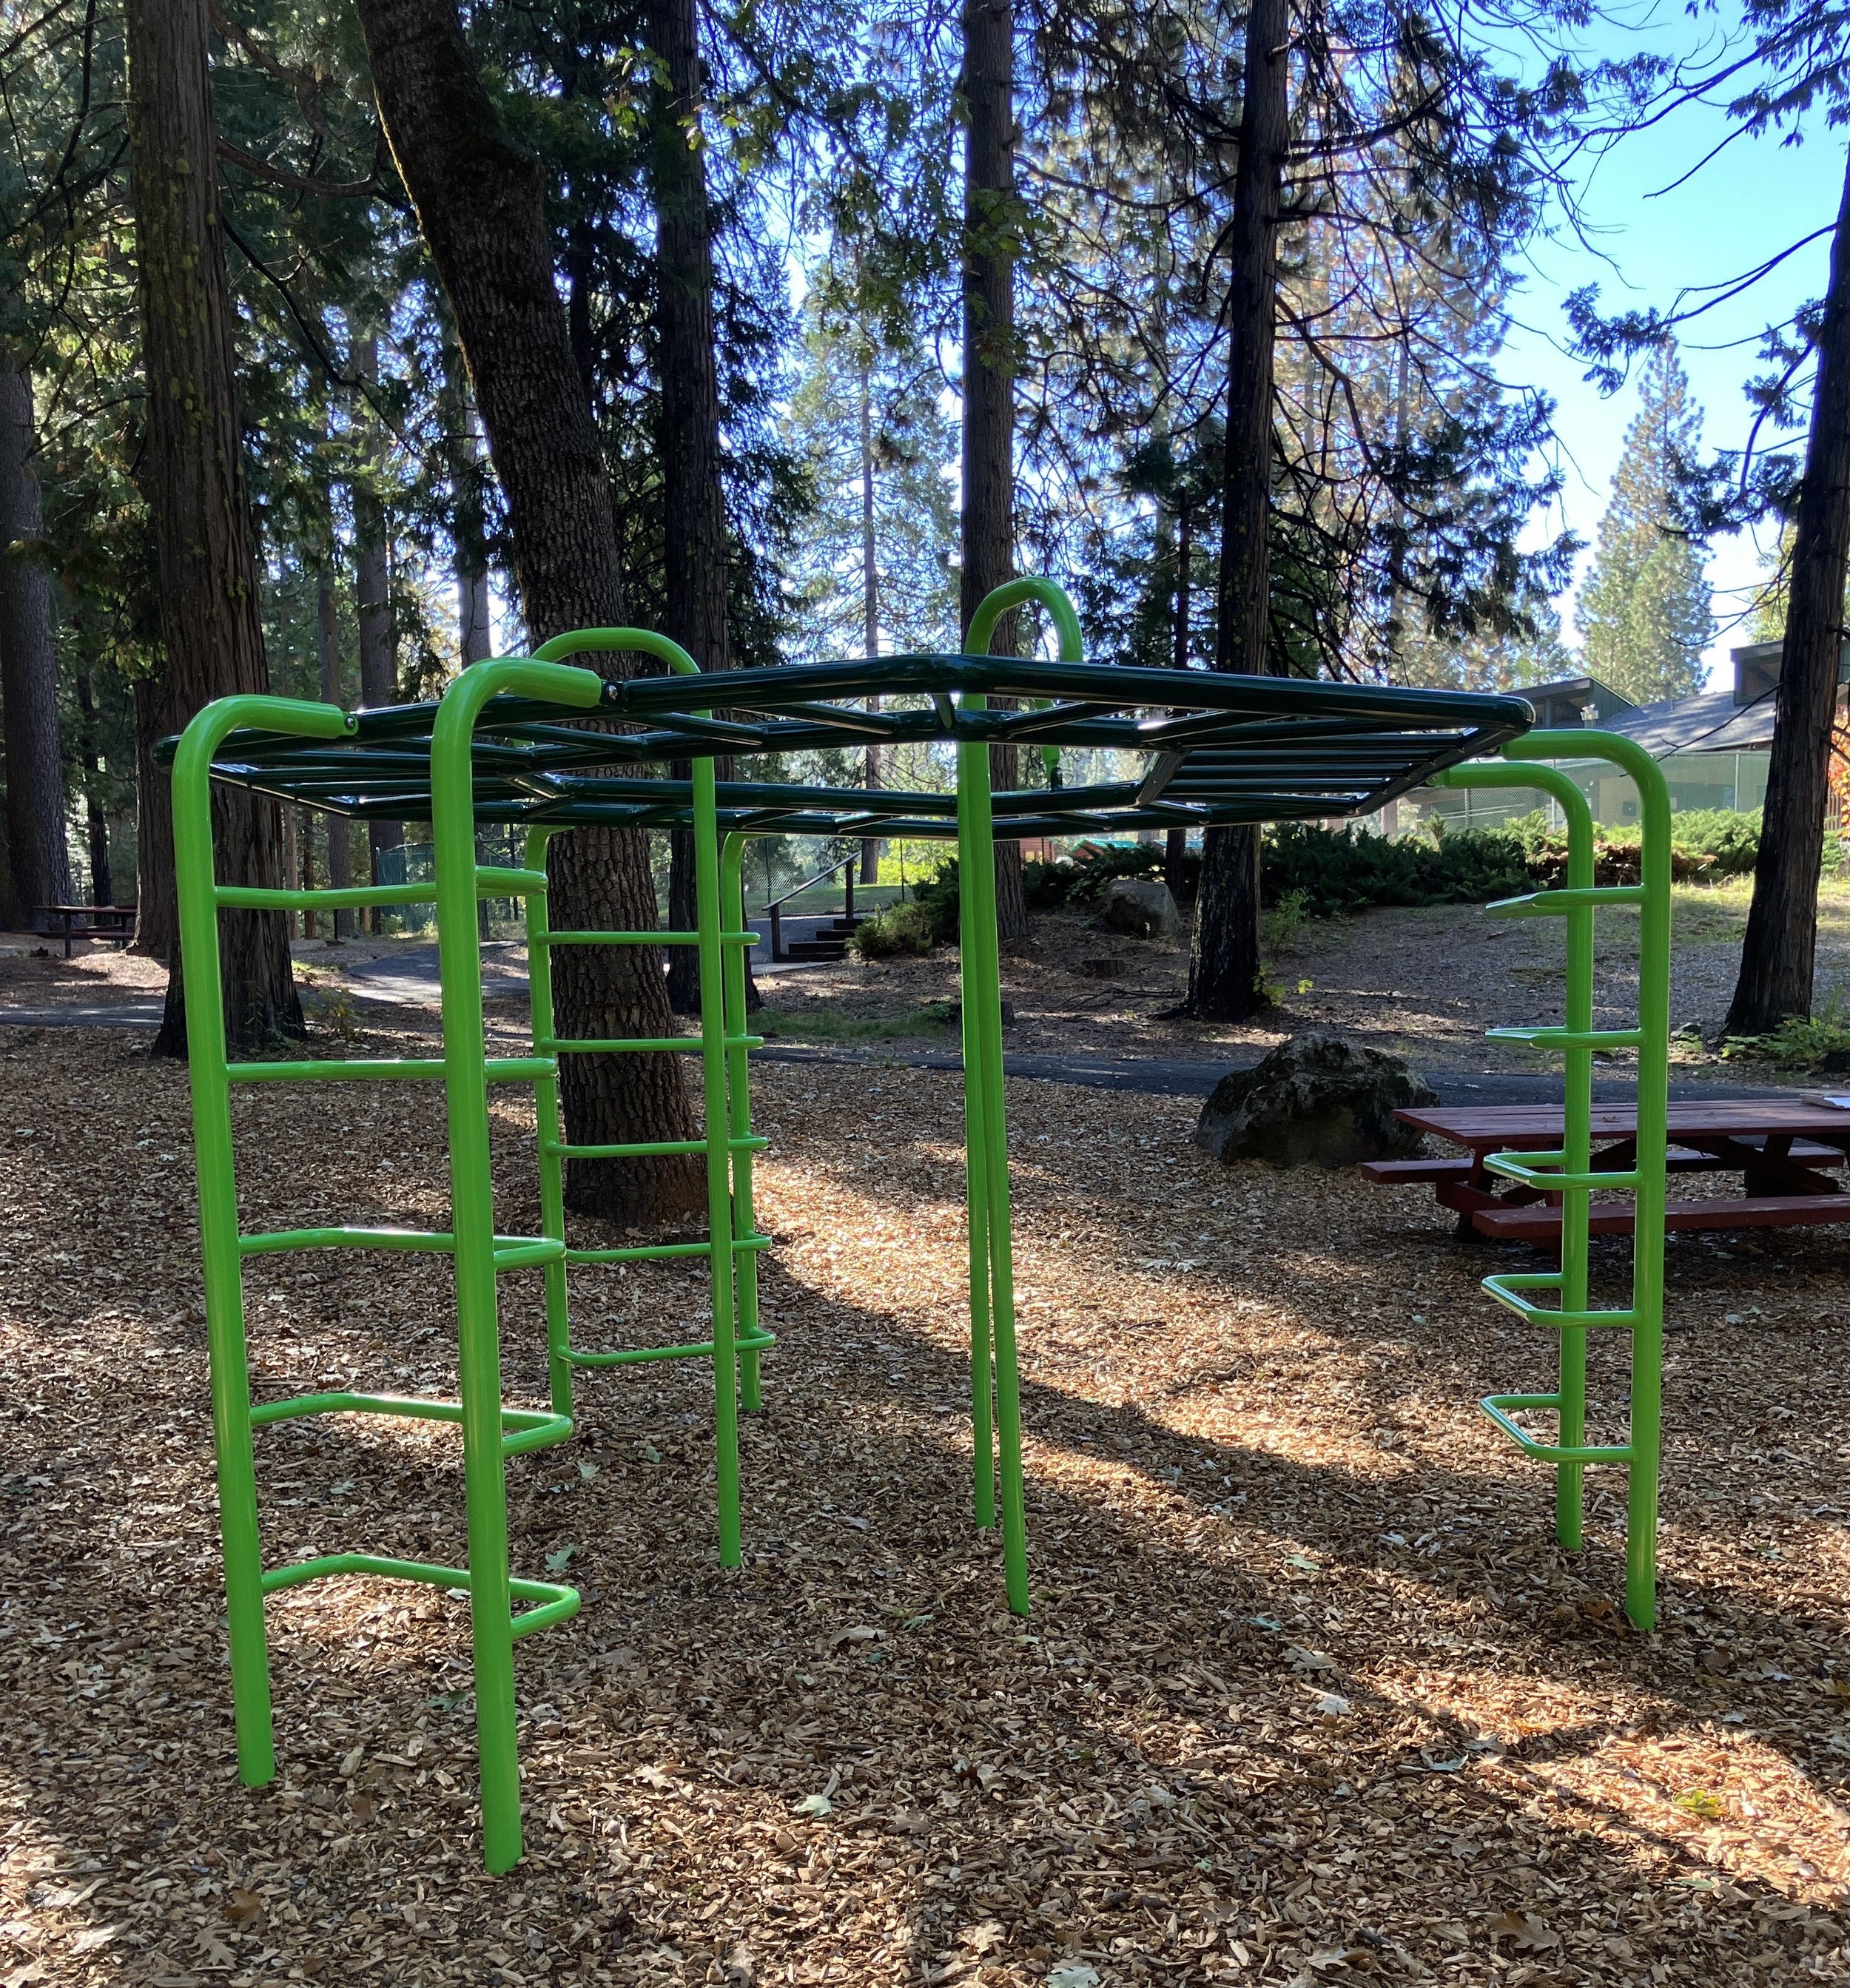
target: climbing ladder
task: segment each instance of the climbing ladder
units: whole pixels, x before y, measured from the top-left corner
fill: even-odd
[[[712,760],[702,757],[692,764],[697,918],[695,931],[553,930],[543,882],[527,890],[525,903],[533,1049],[553,1063],[536,1081],[542,1232],[560,1249],[544,1266],[551,1396],[554,1412],[570,1418],[573,1411],[573,1371],[682,1358],[713,1358],[720,1563],[737,1567],[742,1553],[737,1414],[760,1406],[759,1354],[775,1341],[759,1324],[756,1257],[769,1240],[754,1230],[750,1156],[769,1142],[749,1133],[748,1053],[763,1040],[746,1033],[744,951],[757,942],[743,920],[742,837],[719,840]],[[562,945],[697,946],[700,965],[701,1031],[698,1037],[566,1040],[556,1035],[550,956]],[[571,1145],[563,1138],[556,1059],[560,1055],[698,1053],[702,1057],[705,1129],[699,1138],[675,1141]],[[568,1159],[634,1159],[695,1153],[705,1156],[709,1233],[706,1239],[614,1248],[570,1247],[565,1235],[563,1168]],[[585,1350],[571,1344],[568,1283],[570,1266],[698,1258],[707,1258],[712,1290],[712,1337],[700,1343],[604,1351]],[[678,644],[642,630],[589,630],[555,638],[536,653],[546,663],[593,651],[654,654],[678,674],[698,671]],[[528,831],[526,870],[543,880],[546,843],[569,828],[542,825]]]
[[[1561,1199],[1561,1263],[1555,1271],[1497,1273],[1482,1280],[1487,1294],[1561,1341],[1557,1385],[1551,1393],[1491,1395],[1481,1403],[1486,1415],[1527,1454],[1557,1466],[1557,1537],[1563,1547],[1578,1551],[1583,1543],[1584,1473],[1588,1466],[1616,1466],[1628,1472],[1626,1613],[1644,1631],[1654,1625],[1661,1430],[1671,871],[1669,797],[1661,768],[1635,741],[1596,731],[1535,732],[1503,746],[1505,762],[1456,767],[1436,778],[1436,786],[1541,789],[1555,799],[1566,820],[1569,847],[1567,885],[1491,904],[1489,915],[1504,918],[1562,916],[1566,921],[1566,1002],[1564,1026],[1492,1028],[1488,1038],[1562,1051],[1564,1066],[1564,1137],[1560,1151],[1497,1154],[1485,1162],[1493,1173]],[[1632,776],[1641,797],[1641,880],[1636,886],[1595,886],[1592,819],[1587,799],[1567,773],[1533,760],[1603,758]],[[1593,1027],[1594,928],[1600,909],[1625,904],[1639,908],[1639,1021],[1629,1030]],[[1622,1171],[1595,1171],[1591,1152],[1592,1079],[1596,1050],[1635,1049],[1637,1132],[1632,1165]],[[1593,1329],[1628,1331],[1632,1348],[1629,1433],[1625,1442],[1601,1446],[1585,1442],[1588,1338]],[[1630,1303],[1618,1308],[1590,1306],[1589,1214],[1594,1192],[1628,1189],[1635,1205]],[[1555,1414],[1557,1441],[1537,1439],[1513,1418],[1528,1411]],[[1556,1300],[1545,1306],[1530,1295],[1544,1292]]]
[[[180,741],[172,768],[175,858],[182,953],[189,981],[189,1046],[213,1408],[239,1773],[247,1786],[265,1785],[276,1770],[265,1608],[268,1595],[319,1578],[362,1574],[467,1590],[470,1600],[486,1862],[493,1871],[511,1867],[522,1848],[512,1665],[514,1641],[574,1615],[580,1597],[563,1584],[514,1578],[509,1571],[505,1474],[507,1458],[560,1442],[572,1433],[569,1414],[504,1407],[500,1378],[497,1283],[503,1273],[560,1262],[563,1241],[494,1233],[486,1104],[490,1082],[539,1081],[556,1074],[552,1055],[490,1059],[485,1053],[475,909],[480,896],[520,896],[545,886],[543,874],[480,866],[476,859],[469,738],[482,704],[502,690],[583,709],[600,700],[603,685],[592,672],[526,661],[492,661],[470,671],[445,699],[431,751],[434,884],[306,891],[219,884],[215,871],[210,787],[212,757],[225,736],[238,727],[326,740],[351,734],[356,721],[337,708],[255,695],[219,700],[197,716]],[[445,1052],[441,1058],[230,1062],[227,1052],[218,930],[219,911],[330,910],[406,902],[434,902],[441,934],[467,933],[468,945],[440,945]],[[234,1083],[441,1080],[448,1109],[452,1216],[448,1232],[342,1226],[241,1233],[229,1100]],[[444,1254],[453,1259],[458,1338],[459,1398],[445,1401],[342,1390],[255,1405],[250,1397],[242,1265],[250,1256],[330,1247]],[[285,1420],[347,1412],[458,1424],[462,1435],[468,1564],[460,1568],[350,1551],[264,1568],[255,1479],[253,1431]]]

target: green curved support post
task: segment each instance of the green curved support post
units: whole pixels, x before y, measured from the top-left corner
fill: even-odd
[[[988,744],[966,739],[958,746],[958,818],[960,889],[959,952],[965,1081],[975,1507],[979,1527],[996,1523],[998,1464],[1006,1590],[1010,1609],[1019,1616],[1030,1613],[1012,1257],[1012,1234],[994,861],[994,823]],[[1007,582],[985,597],[970,620],[965,653],[986,654],[1000,617],[1020,606],[1036,603],[1050,611],[1058,634],[1062,661],[1077,661],[1083,651],[1078,619],[1064,591],[1050,581],[1031,576]],[[985,698],[966,694],[961,709],[982,710]]]
[[[1670,806],[1662,768],[1636,742],[1597,731],[1534,732],[1504,746],[1505,764],[1458,766],[1436,777],[1433,785],[1542,789],[1562,806],[1569,833],[1567,886],[1490,906],[1492,916],[1563,915],[1567,923],[1567,1000],[1562,1028],[1491,1030],[1491,1037],[1561,1048],[1565,1064],[1564,1140],[1559,1152],[1495,1155],[1490,1170],[1561,1195],[1561,1262],[1557,1272],[1495,1274],[1483,1286],[1495,1300],[1561,1337],[1560,1381],[1554,1394],[1492,1395],[1483,1405],[1490,1418],[1527,1453],[1557,1465],[1557,1534],[1564,1547],[1582,1545],[1583,1474],[1588,1464],[1616,1464],[1628,1472],[1626,1614],[1643,1631],[1654,1626],[1660,1460],[1671,904]],[[1641,796],[1641,878],[1638,886],[1595,887],[1592,823],[1587,800],[1569,776],[1537,760],[1602,758],[1631,776]],[[1601,905],[1637,904],[1640,915],[1639,1016],[1634,1030],[1598,1030],[1593,1026],[1594,921]],[[1594,1051],[1603,1045],[1637,1048],[1637,1138],[1632,1168],[1622,1172],[1594,1170],[1590,1138]],[[1624,1444],[1589,1447],[1585,1439],[1587,1333],[1596,1327],[1628,1330],[1632,1336],[1631,1427]],[[1634,1200],[1632,1302],[1622,1309],[1593,1309],[1589,1303],[1590,1202],[1595,1191],[1629,1187]],[[1531,1438],[1512,1418],[1530,1409],[1555,1412],[1559,1440],[1551,1445]],[[1528,1293],[1556,1293],[1553,1307],[1534,1303]]]

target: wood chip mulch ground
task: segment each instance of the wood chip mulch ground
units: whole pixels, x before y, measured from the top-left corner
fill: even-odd
[[[1212,1163],[1191,1146],[1188,1103],[1026,1083],[1012,1086],[1034,1615],[1006,1614],[996,1547],[970,1526],[959,1094],[937,1071],[769,1066],[758,1077],[767,1257],[768,1408],[745,1432],[748,1565],[729,1576],[714,1566],[709,1369],[658,1366],[586,1381],[577,1440],[509,1466],[516,1570],[569,1568],[584,1611],[519,1652],[529,1854],[506,1879],[479,1868],[465,1606],[441,1591],[355,1580],[290,1591],[271,1607],[280,1776],[252,1793],[233,1774],[184,1079],[123,1033],[12,1030],[0,1040],[0,1984],[722,1983],[1184,1988],[1190,1983],[1786,1983],[1850,1980],[1850,1640],[1842,1300],[1850,1244],[1831,1232],[1672,1246],[1662,1628],[1645,1638],[1619,1620],[1623,1486],[1595,1476],[1589,1552],[1570,1562],[1550,1543],[1550,1479],[1500,1443],[1475,1399],[1546,1378],[1550,1351],[1475,1290],[1496,1254],[1455,1242],[1422,1191]],[[445,1204],[441,1102],[431,1087],[377,1086],[239,1097],[245,1222],[259,1227],[329,1216],[435,1222]],[[254,1388],[261,1398],[318,1384],[448,1390],[454,1349],[441,1261],[319,1254],[251,1265]],[[264,1432],[259,1463],[269,1559],[351,1547],[444,1560],[463,1554],[458,1450],[447,1432],[343,1417]],[[697,1337],[701,1278],[662,1266],[579,1282],[584,1340]],[[536,1276],[506,1280],[509,1397],[543,1398]],[[508,1225],[531,1222],[530,1107],[499,1100]],[[1595,1371],[1608,1426],[1623,1403],[1623,1347],[1603,1341]]]

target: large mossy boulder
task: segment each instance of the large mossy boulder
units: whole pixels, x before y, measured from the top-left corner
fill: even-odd
[[[1223,1162],[1259,1158],[1284,1168],[1311,1165],[1334,1168],[1371,1159],[1413,1156],[1422,1148],[1422,1134],[1392,1116],[1396,1109],[1437,1104],[1438,1094],[1400,1058],[1357,1044],[1329,1032],[1307,1030],[1273,1050],[1255,1067],[1231,1072],[1218,1084],[1204,1105],[1195,1135],[1196,1144]]]

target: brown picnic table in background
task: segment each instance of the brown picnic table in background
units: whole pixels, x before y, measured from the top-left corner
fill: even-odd
[[[1672,1103],[1668,1108],[1668,1171],[1672,1174],[1737,1172],[1744,1176],[1743,1194],[1727,1199],[1670,1199],[1666,1212],[1667,1230],[1710,1230],[1850,1222],[1850,1187],[1832,1175],[1850,1157],[1850,1109],[1808,1101],[1766,1100]],[[1470,1157],[1365,1162],[1361,1172],[1382,1184],[1430,1181],[1439,1202],[1459,1213],[1460,1232],[1546,1244],[1559,1242],[1561,1196],[1493,1175],[1485,1161],[1499,1152],[1559,1150],[1565,1132],[1562,1107],[1519,1106],[1399,1110],[1395,1117],[1435,1138],[1466,1148]],[[1624,1104],[1595,1104],[1591,1120],[1594,1169],[1623,1172],[1634,1163],[1636,1107]],[[1630,1233],[1633,1215],[1629,1198],[1591,1202],[1589,1229],[1595,1234]]]
[[[74,939],[98,939],[129,945],[134,940],[137,914],[136,906],[54,904],[39,907],[42,916],[60,921],[64,958],[72,958]]]

